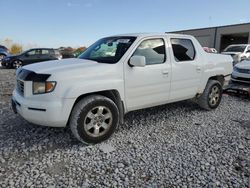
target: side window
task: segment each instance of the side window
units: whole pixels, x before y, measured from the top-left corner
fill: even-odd
[[[50,49],[49,52],[50,55],[52,55],[56,54],[56,50]]]
[[[35,55],[36,51],[37,50],[32,50],[26,53],[30,56],[33,55]]]
[[[250,47],[249,45],[247,51],[250,51]]]
[[[171,42],[175,59],[177,62],[184,61],[190,61],[194,60],[195,56],[195,51],[194,46],[191,40],[187,39],[180,39],[174,38],[176,39],[171,39]]]
[[[35,55],[41,55],[41,51],[42,50],[39,49],[35,50]]]
[[[49,50],[43,49],[42,51],[42,55],[48,55],[49,54]]]
[[[52,54],[61,55],[59,51],[60,50],[53,50]]]
[[[163,39],[149,39],[144,41],[143,41],[136,50],[133,55],[142,56],[144,56],[146,60],[146,65],[159,64],[164,63],[166,57],[165,46]]]

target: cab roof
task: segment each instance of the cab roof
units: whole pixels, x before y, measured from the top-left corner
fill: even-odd
[[[180,34],[168,33],[128,33],[126,34],[122,34],[114,35],[114,37],[119,36],[123,36],[138,37],[147,37],[158,36],[162,36],[166,35],[164,36],[179,37],[181,36],[186,37],[190,37],[191,35]]]

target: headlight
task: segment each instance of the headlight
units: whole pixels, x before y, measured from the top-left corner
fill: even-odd
[[[51,92],[55,89],[56,83],[55,81],[49,81],[45,82],[33,82],[33,94],[42,94]]]

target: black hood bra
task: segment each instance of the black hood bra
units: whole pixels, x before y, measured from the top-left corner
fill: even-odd
[[[21,70],[17,72],[17,78],[24,81],[28,81],[43,82],[47,80],[51,75],[49,74],[38,74],[32,71],[24,69],[21,69]]]

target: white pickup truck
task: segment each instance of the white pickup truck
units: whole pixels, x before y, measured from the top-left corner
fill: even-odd
[[[16,74],[17,84],[13,92],[12,103],[13,110],[22,116],[23,118],[32,123],[46,126],[63,127],[69,125],[76,138],[82,142],[89,144],[98,143],[110,137],[120,123],[122,124],[124,115],[128,112],[136,110],[188,99],[192,99],[198,103],[202,108],[209,110],[214,109],[219,105],[222,95],[222,87],[228,83],[232,70],[232,58],[227,55],[223,55],[206,53],[198,42],[194,37],[186,35],[168,34],[127,34],[114,36],[101,39],[92,45],[82,54],[76,59],[70,59],[51,61],[25,66],[17,70]]]

